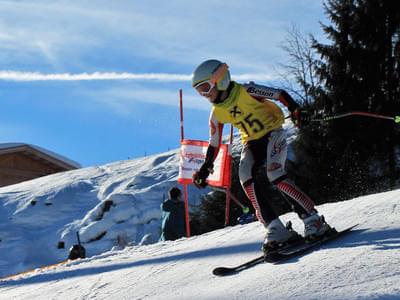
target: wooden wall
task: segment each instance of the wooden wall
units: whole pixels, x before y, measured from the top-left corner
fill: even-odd
[[[65,171],[65,169],[50,163],[43,159],[38,158],[35,156],[25,152],[17,152],[13,153],[6,153],[0,155],[0,186],[4,186],[17,183],[62,171]]]

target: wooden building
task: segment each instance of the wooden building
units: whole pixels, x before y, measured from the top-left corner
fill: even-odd
[[[55,173],[65,171],[77,169],[81,167],[79,164],[55,153],[33,145],[20,143],[0,143],[0,187],[17,183]]]

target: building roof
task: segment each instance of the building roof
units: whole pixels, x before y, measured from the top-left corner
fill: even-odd
[[[20,152],[30,153],[30,154],[46,160],[50,162],[66,169],[74,169],[81,168],[80,164],[63,156],[35,145],[23,143],[0,143],[0,154]]]

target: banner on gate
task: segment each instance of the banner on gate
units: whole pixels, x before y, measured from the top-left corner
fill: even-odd
[[[207,150],[209,143],[204,141],[192,140],[181,140],[180,158],[179,171],[178,184],[192,184],[192,177],[195,172],[199,170],[205,159]],[[213,186],[224,187],[230,186],[231,174],[231,145],[223,144],[220,147],[218,155],[214,163],[214,170],[213,174],[210,174],[207,180],[208,184]]]

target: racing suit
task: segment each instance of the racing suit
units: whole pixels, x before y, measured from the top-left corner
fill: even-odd
[[[284,120],[283,112],[277,104],[267,99],[278,100],[293,113],[299,106],[285,91],[251,83],[242,85],[232,81],[228,89],[229,96],[223,101],[212,103],[213,107],[210,116],[210,138],[205,161],[203,166],[211,167],[218,153],[221,142],[224,123],[230,123],[240,131],[243,145],[239,167],[239,179],[246,194],[252,203],[259,221],[266,226],[269,222],[278,217],[271,205],[268,198],[263,195],[255,183],[255,175],[259,167],[264,167],[269,181],[279,189],[285,195],[301,218],[307,218],[314,210],[314,202],[292,182],[288,179],[285,169],[285,162],[287,158],[287,151],[286,134],[282,127]]]

